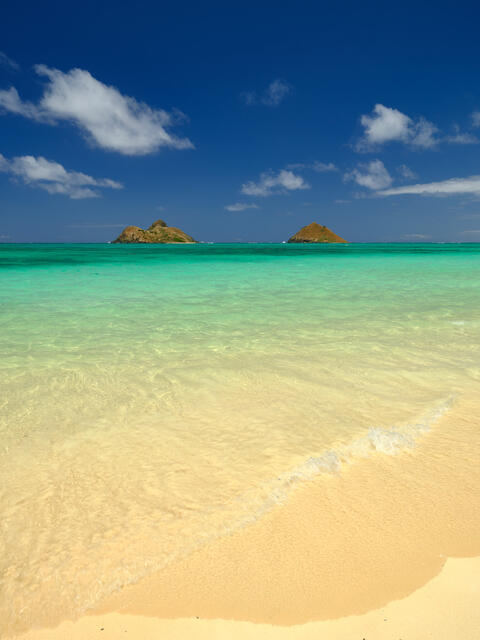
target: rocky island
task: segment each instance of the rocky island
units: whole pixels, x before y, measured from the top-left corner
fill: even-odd
[[[145,230],[135,226],[127,226],[117,238],[112,242],[117,243],[195,243],[196,241],[190,236],[178,228],[168,226],[163,220],[159,219],[152,224],[149,228]]]
[[[288,240],[288,243],[347,243],[347,241],[336,234],[325,226],[320,225],[313,221],[312,223],[302,228]]]

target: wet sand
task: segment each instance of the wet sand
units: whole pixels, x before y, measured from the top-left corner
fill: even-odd
[[[296,489],[283,504],[249,527],[214,541],[181,560],[106,599],[98,609],[74,623],[66,622],[55,630],[31,631],[21,640],[104,637],[163,638],[369,638],[401,640],[432,638],[477,639],[480,626],[480,518],[479,500],[480,492],[480,430],[473,428],[479,405],[473,395],[462,398],[414,448],[397,456],[376,455],[344,467],[339,475],[322,475]]]
[[[248,640],[425,640],[429,638],[436,640],[477,640],[480,627],[480,558],[470,559],[450,559],[437,577],[410,596],[363,615],[287,627],[221,620],[207,620],[194,618],[169,620],[129,614],[113,613],[84,617],[76,622],[64,622],[57,628],[30,632],[22,636],[20,640],[84,640],[90,638],[99,638],[103,640],[116,640],[128,638],[135,640],[150,640],[157,637],[166,640],[183,640],[187,638],[199,640],[222,640],[226,638]]]

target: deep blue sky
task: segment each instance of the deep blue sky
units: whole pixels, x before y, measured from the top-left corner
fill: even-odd
[[[106,241],[114,238],[125,224],[147,226],[158,216],[204,241],[282,241],[313,219],[352,241],[480,241],[480,176],[480,157],[479,7],[475,2],[399,3],[240,2],[168,3],[95,2],[78,3],[38,2],[8,3],[2,7],[0,26],[0,206],[0,241]],[[233,212],[224,207],[238,204],[257,206]],[[125,114],[119,125],[118,110]],[[170,145],[161,144],[163,133]]]

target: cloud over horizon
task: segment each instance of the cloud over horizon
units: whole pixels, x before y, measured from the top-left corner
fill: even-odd
[[[24,156],[15,157],[9,160],[0,153],[0,172],[6,173],[30,186],[40,188],[51,194],[61,194],[66,195],[71,199],[80,199],[100,197],[100,193],[95,188],[108,188],[119,189],[124,188],[122,184],[110,179],[97,179],[80,172],[68,171],[60,164],[42,157]]]
[[[442,181],[429,183],[408,185],[389,189],[382,189],[378,191],[378,195],[386,196],[399,195],[445,195],[468,194],[476,194],[480,195],[480,175],[476,175],[465,178],[453,178]]]
[[[294,174],[291,170],[282,169],[276,174],[272,171],[262,173],[258,182],[250,181],[242,185],[241,192],[246,195],[263,197],[285,193],[289,191],[309,189],[310,185],[301,176]]]
[[[5,90],[0,90],[0,106],[4,111],[23,116],[27,118],[52,125],[65,121],[77,126],[87,140],[92,144],[103,149],[127,155],[144,155],[152,153],[162,148],[183,149],[191,149],[195,147],[188,138],[179,138],[166,130],[174,125],[177,117],[161,109],[154,109],[132,97],[123,95],[115,87],[106,85],[93,77],[88,71],[75,68],[66,73],[43,65],[36,65],[35,69],[38,75],[48,79],[42,96],[38,104],[22,101],[15,87]]]
[[[431,238],[431,236],[425,234],[415,233],[410,233],[408,234],[404,234],[401,238],[412,240],[412,241]]]

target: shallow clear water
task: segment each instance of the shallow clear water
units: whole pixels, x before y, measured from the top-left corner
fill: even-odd
[[[412,447],[454,399],[480,380],[480,244],[446,245],[204,245],[0,245],[0,374],[0,616],[8,628],[40,622],[43,615],[73,615],[91,606],[108,593],[151,572],[209,540],[250,523],[287,496],[293,485],[318,473],[337,473],[349,460],[375,453],[397,454]]]

